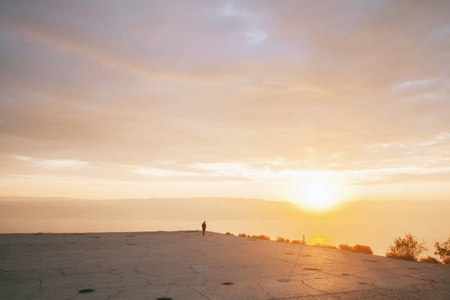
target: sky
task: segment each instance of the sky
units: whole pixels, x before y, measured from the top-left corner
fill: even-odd
[[[338,200],[392,199],[450,200],[450,1],[54,1],[2,1],[0,12],[0,196],[56,196],[89,198],[204,197],[243,197],[277,200],[299,201],[310,192],[317,196],[322,189]]]

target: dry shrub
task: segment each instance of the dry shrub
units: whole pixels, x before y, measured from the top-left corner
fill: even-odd
[[[394,240],[394,245],[391,245],[387,250],[389,251],[385,255],[387,257],[405,260],[412,261],[417,261],[418,256],[424,251],[428,249],[424,246],[425,242],[418,242],[414,236],[408,233],[409,234],[405,234],[405,238],[401,238],[399,237]]]
[[[289,243],[290,241],[290,240],[286,238],[286,239],[282,237],[277,237],[276,241],[279,242],[285,242]]]
[[[238,235],[240,236],[238,237],[246,237],[248,236],[244,233],[242,233]]]
[[[226,232],[226,235],[233,235],[233,236],[235,235],[229,232]]]
[[[441,244],[438,242],[435,243],[435,249],[436,247],[435,255],[439,255],[444,264],[450,264],[450,236],[447,241]],[[447,262],[447,263],[445,262],[446,260]]]
[[[341,244],[337,247],[340,249],[350,251],[352,250],[352,247],[346,244]]]
[[[282,237],[277,237],[276,242],[285,242],[285,239]]]
[[[422,258],[418,261],[428,263],[438,264],[440,263],[436,258],[429,256],[425,258]]]
[[[257,236],[258,235],[252,235],[251,238],[255,238],[263,240],[270,240],[270,237],[269,237],[265,235],[261,235]]]
[[[355,253],[373,254],[373,252],[369,246],[356,244],[356,245],[351,248],[351,251]]]
[[[415,256],[408,254],[401,254],[403,255],[396,254],[392,252],[389,252],[385,254],[386,257],[391,258],[404,260],[411,261],[417,261],[417,258]]]

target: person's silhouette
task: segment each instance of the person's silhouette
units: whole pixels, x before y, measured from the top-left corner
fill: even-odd
[[[206,227],[206,222],[205,220],[202,224],[203,237],[205,235]]]

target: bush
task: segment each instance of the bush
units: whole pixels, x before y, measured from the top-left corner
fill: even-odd
[[[346,244],[341,244],[337,247],[340,249],[350,251],[352,250],[352,247]]]
[[[276,241],[279,242],[285,242],[289,243],[290,241],[290,240],[286,238],[285,240],[283,237],[277,237]]]
[[[356,245],[351,248],[351,251],[355,253],[373,254],[373,252],[369,246],[356,244]]]
[[[396,254],[392,252],[390,252],[385,254],[386,257],[391,258],[404,260],[411,261],[417,261],[417,258],[415,256],[408,254],[401,254],[403,255]]]
[[[240,236],[238,237],[246,237],[248,236],[244,233],[242,233],[238,235]]]
[[[424,246],[425,242],[418,242],[414,236],[408,233],[409,234],[405,234],[405,238],[401,238],[399,237],[394,240],[394,245],[389,246],[388,251],[385,255],[387,257],[405,260],[412,261],[417,261],[418,255],[428,249]]]
[[[435,255],[439,255],[442,261],[446,264],[450,264],[445,262],[446,260],[450,260],[450,236],[446,242],[441,244],[438,242],[435,243],[435,249],[436,247]]]
[[[270,240],[270,237],[269,237],[265,235],[261,235],[257,236],[258,235],[252,235],[251,238],[255,238],[263,240]]]
[[[292,239],[291,244],[301,244],[300,240],[293,240]]]
[[[340,244],[339,246],[339,250],[340,249],[353,252],[356,253],[373,254],[373,252],[370,247],[365,245],[361,245],[357,244],[352,247],[346,244]]]
[[[440,263],[436,258],[429,256],[425,258],[421,258],[419,261],[421,262],[430,263],[438,264]]]
[[[265,235],[260,235],[258,238],[262,240],[270,240],[270,237],[269,237]]]
[[[450,257],[443,259],[443,263],[447,265],[450,265]]]
[[[226,235],[233,235],[233,236],[235,235],[229,232],[226,232]]]

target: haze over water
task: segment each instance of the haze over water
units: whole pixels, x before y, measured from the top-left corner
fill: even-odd
[[[2,232],[7,233],[22,232],[26,233],[45,232],[57,233],[90,232],[172,231],[187,230],[200,230],[201,221],[206,220],[209,231],[238,234],[244,233],[248,235],[268,235],[273,241],[280,237],[301,240],[305,234],[308,245],[325,244],[337,246],[341,244],[368,244],[377,255],[384,255],[387,248],[397,236],[410,232],[414,233],[419,241],[424,240],[432,255],[434,251],[434,242],[447,240],[448,232],[448,214],[450,203],[443,201],[370,201],[347,202],[332,210],[320,213],[307,211],[290,202],[273,202],[255,199],[227,198],[155,199],[92,200],[59,198],[55,199],[35,198],[0,198],[0,227]]]
[[[450,192],[450,47],[450,1],[190,1],[70,1],[2,1],[0,12],[0,189],[2,213],[0,232],[29,232],[28,222],[42,225],[41,232],[86,231],[171,230],[207,220],[220,231],[256,231],[256,225],[246,219],[229,219],[218,197],[248,198],[291,203],[291,208],[271,219],[255,205],[252,220],[260,220],[261,234],[277,235],[299,239],[298,231],[313,236],[319,227],[333,231],[324,243],[374,243],[376,249],[407,231],[425,240],[444,241],[448,235]],[[92,215],[83,222],[70,222],[70,209],[60,210],[60,221],[55,221],[55,205],[46,210],[46,198],[69,197],[95,206],[96,201],[83,199],[180,198],[209,197],[211,206],[217,210],[214,217],[198,215],[199,220],[178,216],[176,220],[152,217],[124,221],[116,215]],[[352,212],[349,201],[367,204],[385,202],[382,208],[352,219],[337,217]],[[39,218],[29,213],[21,200],[12,196],[34,197],[32,206],[41,212]],[[317,219],[300,218],[295,207],[299,207]],[[16,214],[14,218],[5,214],[12,206]],[[238,213],[240,203],[229,200]]]

